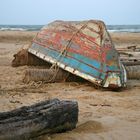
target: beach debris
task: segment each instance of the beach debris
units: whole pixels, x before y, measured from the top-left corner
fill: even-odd
[[[110,88],[115,89],[120,87],[124,87],[126,84],[126,73],[125,69],[123,65],[120,61],[118,53],[115,48],[110,37],[109,33],[107,32],[105,24],[101,21],[90,20],[88,21],[60,21],[56,21],[49,24],[45,26],[41,29],[33,40],[32,46],[28,49],[29,53],[33,54],[47,62],[57,66],[60,68],[65,70],[75,75],[87,80],[100,87]]]
[[[128,79],[140,79],[140,65],[136,65],[138,66],[128,66],[126,67],[127,75]]]
[[[117,48],[117,50],[119,53],[121,62],[126,66],[129,66],[140,65],[140,47],[136,45],[130,45],[132,46],[120,47],[122,48]]]
[[[21,49],[20,51],[13,55],[14,57],[14,58],[12,62],[12,66],[15,67],[27,65],[30,66],[46,66],[50,67],[52,65],[43,60],[28,52],[28,49]]]
[[[130,45],[132,46],[127,46],[127,49],[131,50],[130,49],[134,51],[136,51],[137,45]]]
[[[39,136],[46,134],[58,133],[63,132],[74,129],[75,128],[78,121],[78,103],[75,101],[61,101],[57,99],[50,99],[52,100],[48,100],[40,102],[30,106],[26,106],[7,112],[0,112],[0,140],[25,140],[38,137]]]
[[[121,52],[128,51],[133,51],[134,52],[140,49],[140,47],[139,49],[137,45],[132,45],[128,46],[119,48],[115,48],[120,52],[123,51]]]

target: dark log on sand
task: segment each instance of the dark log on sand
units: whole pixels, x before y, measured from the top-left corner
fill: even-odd
[[[41,102],[31,106],[23,107],[20,108],[12,111],[0,113],[0,140],[27,140],[45,134],[50,134],[59,132],[63,132],[65,131],[74,129],[78,120],[78,106],[77,102],[73,101],[61,101],[57,99],[52,99],[54,100],[49,100]]]

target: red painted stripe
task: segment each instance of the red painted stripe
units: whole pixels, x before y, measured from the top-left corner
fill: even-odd
[[[86,63],[81,60],[77,59],[74,57],[73,57],[67,53],[66,56],[70,58],[74,59],[80,62],[81,63],[83,63],[89,66],[90,67],[95,69],[99,71],[100,72],[105,73],[107,72],[105,72],[101,69],[99,69],[91,65]],[[62,52],[49,47],[47,47],[49,49],[55,51],[59,53],[60,53]],[[42,44],[35,41],[33,42],[35,43],[42,46],[46,47],[47,46],[45,46]],[[101,63],[101,62],[100,61],[100,63]]]
[[[101,47],[100,49],[96,46],[94,45],[94,47],[97,47],[95,48],[93,48],[93,46],[88,45],[84,42],[86,41],[82,41],[79,37],[75,36],[73,40],[71,41],[75,43],[73,44],[75,44],[83,49],[91,51],[95,51],[96,52],[100,51]],[[54,38],[49,39],[50,42],[50,39],[52,43],[59,45],[61,42],[61,36],[58,36],[57,39],[53,37]],[[40,39],[43,39],[43,35],[41,34],[42,35],[38,35],[39,40]],[[62,36],[65,41],[65,38],[64,37],[66,36],[62,35]],[[47,39],[46,41],[48,42]]]
[[[89,58],[94,59],[98,61],[101,61],[101,55],[98,53],[97,53],[96,49],[94,52],[90,50],[79,49],[78,51],[78,49],[74,49],[70,47],[69,46],[67,51],[70,52],[79,54]],[[39,42],[38,41],[36,38],[36,43],[38,43],[42,43],[40,44],[46,47],[53,46],[53,48],[55,48],[57,50],[63,51],[62,50],[66,47],[61,45],[62,44],[57,44],[51,41],[46,40],[48,41],[44,40],[46,41],[40,41],[39,39]]]

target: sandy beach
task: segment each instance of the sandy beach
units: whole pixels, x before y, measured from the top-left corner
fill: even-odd
[[[64,99],[69,100],[74,100],[78,101],[79,107],[79,120],[77,126],[77,128],[69,132],[64,133],[60,134],[56,134],[51,136],[44,136],[38,139],[45,140],[49,139],[56,140],[119,140],[140,140],[140,80],[128,80],[127,87],[121,91],[117,92],[103,90],[99,89],[95,89],[91,84],[87,82],[82,83],[70,82],[64,83],[60,83],[42,84],[40,87],[36,84],[24,84],[22,81],[25,70],[29,68],[28,66],[24,66],[15,68],[11,67],[11,62],[15,53],[22,48],[27,47],[31,42],[33,38],[37,33],[28,31],[24,32],[20,31],[0,31],[0,112],[6,111],[33,104],[43,100],[54,98]],[[124,47],[134,45],[140,46],[140,33],[110,33],[116,48],[119,47]]]

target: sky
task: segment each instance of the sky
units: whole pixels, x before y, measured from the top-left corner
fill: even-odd
[[[106,24],[110,25],[110,24],[114,25],[135,24],[140,24],[140,0],[0,0],[0,24],[27,25],[43,25],[55,20],[83,20],[94,19],[103,20]]]

